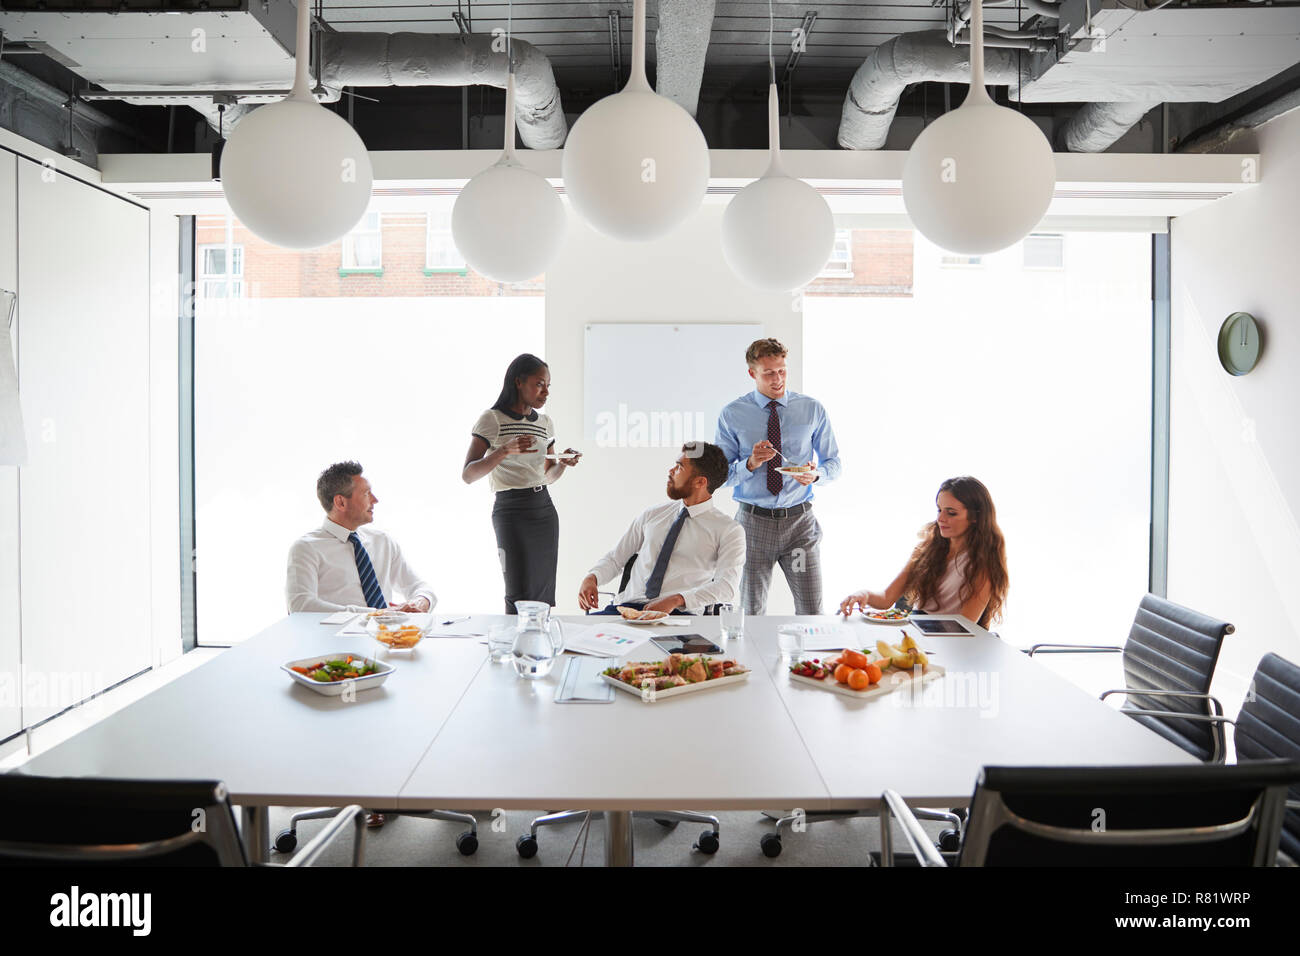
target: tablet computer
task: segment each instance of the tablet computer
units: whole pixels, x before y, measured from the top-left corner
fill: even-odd
[[[932,635],[936,634],[941,635],[959,634],[972,635],[971,631],[958,621],[949,619],[935,619],[922,616],[912,616],[908,623],[914,626],[923,633]]]

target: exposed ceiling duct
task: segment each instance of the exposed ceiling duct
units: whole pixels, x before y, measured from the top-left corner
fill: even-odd
[[[1011,85],[1010,98],[1025,102],[1084,103],[1057,134],[1058,146],[1072,152],[1098,152],[1109,148],[1155,106],[1167,102],[1218,102],[1263,82],[1300,60],[1300,7],[1138,7],[1125,0],[1030,0],[1029,11],[1037,16],[1020,29],[986,27],[986,81],[992,85]],[[850,149],[882,149],[904,88],[914,82],[967,82],[969,68],[968,37],[962,18],[969,15],[969,3],[964,1],[946,30],[902,34],[878,46],[855,73],[843,105],[838,143]]]
[[[716,0],[659,0],[655,48],[656,92],[675,101],[692,116],[696,115],[706,56],[711,36]]]
[[[489,34],[447,35],[413,33],[348,33],[321,33],[321,74],[319,83],[326,91],[325,101],[338,101],[343,87],[430,86],[488,85],[504,89],[508,67],[506,53],[493,50],[502,44]],[[548,58],[528,42],[514,40],[516,121],[523,143],[531,149],[559,149],[568,133],[560,95]],[[253,105],[228,106],[222,121],[227,136]],[[217,104],[194,103],[216,129],[220,112]]]
[[[907,86],[920,82],[946,82],[968,84],[970,79],[969,47],[953,46],[944,31],[924,31],[903,34],[893,37],[876,47],[855,74],[846,93],[837,140],[847,150],[883,149],[901,97]],[[1009,85],[1017,82],[1020,75],[1015,50],[985,49],[985,81],[991,85]]]
[[[1114,143],[1141,120],[1144,115],[1159,104],[1159,102],[1138,101],[1122,102],[1097,102],[1083,104],[1060,129],[1058,136],[1058,146],[1069,152],[1102,152]]]

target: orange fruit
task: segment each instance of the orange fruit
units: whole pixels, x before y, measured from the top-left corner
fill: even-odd
[[[850,673],[854,670],[845,664],[839,664],[834,671],[834,676],[837,681],[841,683],[847,683],[849,679]]]
[[[869,663],[866,668],[865,671],[871,684],[878,683],[882,676],[882,671],[880,667],[873,663]]]
[[[868,661],[866,655],[860,651],[849,649],[842,650],[841,658],[842,662],[853,668],[866,668]]]
[[[847,683],[850,688],[856,690],[863,690],[869,687],[871,682],[867,671],[860,669],[854,669],[849,673]]]

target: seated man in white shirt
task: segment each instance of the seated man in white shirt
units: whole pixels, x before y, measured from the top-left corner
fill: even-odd
[[[348,461],[331,465],[321,473],[317,483],[317,496],[327,516],[321,528],[303,536],[290,547],[285,594],[289,611],[334,611],[392,607],[398,610],[420,612],[432,610],[437,600],[431,588],[407,565],[396,542],[387,533],[363,527],[373,521],[374,506],[378,500],[357,462]]]
[[[619,605],[679,613],[701,613],[712,604],[736,602],[746,550],[744,529],[732,518],[718,511],[711,499],[712,492],[727,482],[728,461],[719,446],[703,442],[688,442],[668,475],[667,490],[669,503],[649,508],[636,519],[615,548],[605,555],[584,579],[579,590],[579,605],[586,611],[599,607],[598,585],[609,580],[618,580],[632,554],[638,555],[627,586],[601,614],[616,614]]]

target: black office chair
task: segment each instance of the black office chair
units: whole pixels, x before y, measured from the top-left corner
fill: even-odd
[[[1149,593],[1143,597],[1124,647],[1044,643],[1033,645],[1027,652],[1031,657],[1038,653],[1122,653],[1126,688],[1104,691],[1102,699],[1114,694],[1128,695],[1122,711],[1201,760],[1223,761],[1226,750],[1223,723],[1196,719],[1223,715],[1222,704],[1208,693],[1224,637],[1235,632],[1234,626]]]
[[[692,848],[707,854],[715,854],[720,847],[720,821],[716,816],[688,810],[667,811],[633,811],[633,817],[650,817],[663,827],[672,828],[680,822],[704,823],[710,828],[702,832]],[[540,816],[531,821],[529,833],[519,836],[516,842],[516,848],[520,858],[529,859],[536,855],[539,848],[537,836],[539,828],[565,822],[587,816],[588,810],[564,810]],[[638,554],[634,553],[625,564],[618,588],[615,592],[596,592],[600,594],[610,594],[610,601],[627,588]],[[705,608],[704,615],[717,614],[717,605]]]
[[[170,781],[40,777],[14,772],[0,775],[0,866],[249,866],[225,785],[217,781]],[[329,824],[284,866],[311,866],[350,823],[354,831],[353,867],[363,865],[365,844],[365,811],[355,804],[338,811]]]
[[[1300,760],[1273,760],[1237,765],[1110,767],[985,767],[977,780],[964,840],[955,861],[957,866],[1151,866],[1184,867],[1269,866],[1276,860],[1288,788],[1300,781]],[[891,819],[897,817],[915,860],[923,866],[948,866],[898,793],[888,789],[882,796],[880,866],[894,866]]]
[[[1237,763],[1283,758],[1300,760],[1300,666],[1269,652],[1260,661],[1236,721],[1221,715],[1186,715],[1182,719],[1221,725],[1234,724],[1234,740]],[[1300,865],[1300,786],[1288,793],[1287,810],[1281,836],[1281,849],[1292,862]]]

